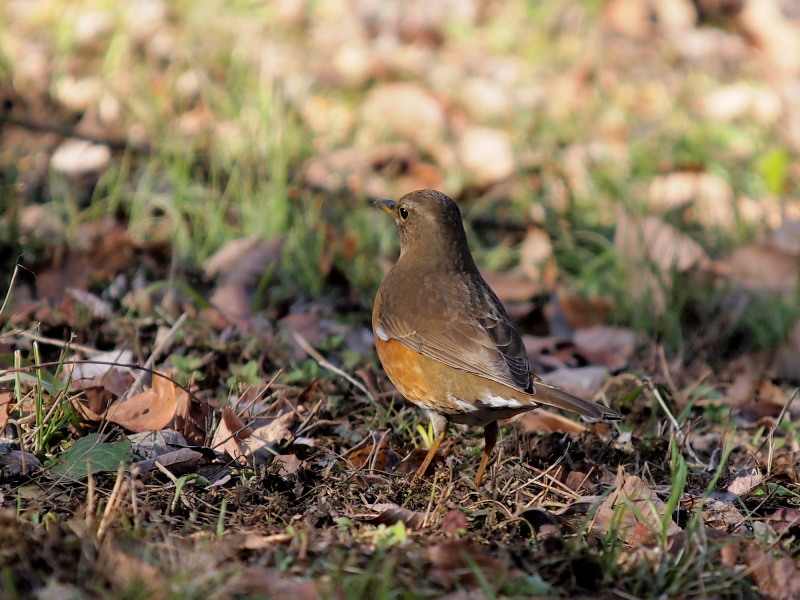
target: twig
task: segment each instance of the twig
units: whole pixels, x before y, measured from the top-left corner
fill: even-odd
[[[778,416],[775,423],[771,428],[768,434],[759,446],[753,454],[757,454],[763,447],[766,442],[771,439],[777,429],[788,411],[792,403],[800,391],[800,388],[795,388],[792,394],[788,397],[783,406],[781,411]],[[770,459],[768,462],[768,473],[771,469],[771,458],[772,450],[770,453]]]
[[[110,495],[98,528],[97,535],[98,541],[102,541],[110,524],[112,512],[116,507],[124,479],[125,469],[125,465],[121,462],[118,468],[117,475],[114,486]]]
[[[372,394],[368,391],[366,387],[351,376],[329,362],[316,350],[311,346],[303,336],[298,333],[293,333],[294,338],[300,347],[318,362],[322,367],[327,369],[344,378],[366,395],[372,404],[377,404]]]
[[[183,325],[188,316],[184,311],[171,327],[167,334],[157,345],[153,350],[144,365],[143,368],[135,378],[133,383],[123,396],[123,400],[140,391],[144,375],[152,366],[160,356],[163,350]]]
[[[93,355],[106,354],[104,352],[91,347],[64,341],[46,337],[38,334],[27,331],[20,331],[19,334],[21,337],[30,339],[34,341],[53,346],[82,352],[88,355]]]

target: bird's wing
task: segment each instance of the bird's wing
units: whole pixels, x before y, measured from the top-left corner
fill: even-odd
[[[407,347],[449,366],[492,380],[512,388],[528,393],[533,391],[528,360],[523,343],[511,322],[501,302],[485,283],[481,282],[462,298],[451,298],[447,309],[442,308],[439,315],[436,301],[428,303],[423,315],[401,310],[383,311],[379,305],[377,312],[376,335],[396,340]]]

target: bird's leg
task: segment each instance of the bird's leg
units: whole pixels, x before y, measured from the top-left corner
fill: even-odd
[[[434,429],[435,438],[423,462],[416,473],[413,479],[422,479],[436,454],[441,444],[445,439],[447,435],[448,423],[447,419],[439,413],[427,412]]]
[[[488,465],[489,459],[494,447],[495,447],[498,435],[498,425],[497,421],[493,421],[485,426],[484,431],[485,444],[482,456],[476,476],[475,482],[478,486],[480,485]]]

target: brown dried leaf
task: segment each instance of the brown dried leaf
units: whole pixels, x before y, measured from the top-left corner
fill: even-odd
[[[793,508],[782,507],[765,517],[765,521],[769,523],[775,533],[781,536],[793,528],[800,529],[800,510]]]
[[[398,522],[402,522],[410,529],[420,529],[424,523],[425,516],[422,512],[414,511],[401,507],[393,503],[379,503],[369,506],[371,510],[379,514],[371,516],[362,519],[369,523],[376,524],[393,525]]]
[[[156,376],[153,380],[153,384],[151,388],[122,401],[116,401],[109,406],[105,415],[107,419],[133,432],[140,432],[162,429],[171,423],[175,416],[179,398],[188,394],[164,377]]]
[[[615,245],[620,256],[630,263],[630,268],[623,269],[630,291],[634,298],[651,301],[651,308],[660,315],[665,308],[666,299],[665,290],[671,289],[673,284],[672,278],[673,270],[685,272],[693,268],[706,270],[712,262],[703,249],[692,239],[678,231],[655,216],[641,218],[632,216],[620,209],[617,216],[617,228],[615,238]]]
[[[253,432],[253,428],[242,421],[233,411],[230,407],[223,408],[222,417],[228,430],[234,434],[235,438],[241,441],[248,439]]]
[[[387,467],[389,462],[389,444],[391,437],[391,429],[377,431],[371,432],[357,444],[343,454],[344,464],[348,463],[357,469],[364,467],[381,471],[387,471]],[[394,463],[399,462],[395,459]]]
[[[130,586],[135,584],[146,597],[158,600],[165,597],[168,587],[162,572],[158,567],[140,558],[122,551],[115,542],[114,537],[110,534],[105,539],[99,554],[98,570],[107,575],[107,579],[121,590],[134,589]]]
[[[636,334],[633,329],[600,325],[576,330],[573,335],[573,339],[579,353],[591,363],[605,365],[610,371],[618,371],[626,367],[635,348]]]
[[[682,171],[656,177],[651,183],[649,194],[651,202],[655,207],[667,210],[675,208],[685,208],[689,218],[698,222],[705,227],[718,227],[727,231],[736,225],[732,189],[727,181],[713,174],[690,171]]]
[[[287,333],[286,340],[294,350],[294,355],[295,359],[300,360],[307,358],[308,354],[296,341],[295,335],[299,335],[307,341],[311,346],[315,346],[323,340],[324,336],[319,316],[311,312],[306,313],[295,313],[287,315],[279,321],[280,326]]]
[[[235,434],[236,428],[232,430],[228,427],[227,420],[221,419],[212,439],[211,447],[223,451],[234,460],[243,465],[247,465],[248,448],[244,440],[239,440]]]
[[[508,563],[504,560],[488,555],[481,550],[480,546],[458,539],[449,539],[428,547],[423,551],[425,556],[432,564],[432,568],[429,574],[430,579],[445,587],[450,587],[456,584],[463,586],[476,585],[474,570],[470,563],[476,564],[485,577],[490,581],[495,580],[501,580],[510,576]]]
[[[563,317],[568,325],[570,331],[560,331],[553,325],[553,334],[561,334],[567,336],[572,331],[606,323],[610,317],[613,306],[612,300],[605,296],[596,296],[589,298],[576,294],[565,292],[560,292],[557,297],[557,301],[554,305],[551,321],[556,321],[557,317]]]
[[[541,284],[532,281],[522,274],[514,272],[496,272],[484,270],[480,272],[484,279],[494,291],[502,302],[527,302],[543,290]]]
[[[304,581],[297,581],[277,572],[261,567],[253,566],[236,575],[230,583],[230,592],[232,596],[276,598],[282,598],[286,600],[320,600],[321,596],[315,583]]]
[[[725,501],[714,498],[708,498],[703,504],[702,515],[703,513],[703,521],[705,525],[719,531],[728,532],[733,532],[742,525],[744,516],[731,501]],[[686,503],[691,511],[693,506],[699,499],[694,497]]]
[[[763,483],[763,476],[759,470],[753,469],[750,473],[734,478],[727,487],[727,491],[738,496],[741,496],[748,493]]]
[[[616,487],[600,506],[595,516],[595,526],[606,533],[615,528],[623,541],[632,546],[651,540],[662,529],[661,520],[667,505],[657,497],[656,492],[637,476],[626,474],[621,465],[616,476]],[[667,535],[674,535],[682,530],[671,520],[667,525]]]
[[[256,422],[263,422],[263,425],[253,428],[248,428],[246,437],[234,435],[241,427],[242,421],[235,417],[221,420],[217,430],[213,436],[212,447],[222,449],[235,460],[244,465],[254,459],[258,465],[270,462],[274,456],[269,450],[280,442],[292,438],[291,427],[298,421],[297,408],[292,408],[273,418],[259,418]]]
[[[777,451],[773,459],[771,477],[778,480],[796,484],[800,482],[800,452],[793,452],[785,449]]]
[[[1,436],[7,424],[12,402],[12,394],[9,392],[0,392],[0,434]]]
[[[294,473],[300,469],[305,467],[306,463],[294,454],[287,455],[279,455],[274,457],[272,463],[273,466],[277,467],[278,473],[282,475],[288,475]]]
[[[257,235],[249,238],[233,240],[224,245],[220,250],[207,260],[204,268],[207,276],[217,276],[217,285],[210,299],[211,304],[224,315],[235,322],[242,320],[247,322],[252,315],[251,303],[248,294],[253,291],[269,268],[279,260],[284,240],[281,236],[268,242],[264,241]]]
[[[714,262],[714,269],[715,273],[747,289],[755,291],[768,291],[787,294],[792,293],[796,288],[800,271],[800,258],[773,247],[758,243],[752,243],[735,249],[727,258]]]
[[[468,525],[468,521],[466,515],[462,512],[456,509],[450,509],[446,514],[443,521],[442,528],[443,531],[446,535],[451,536],[458,532],[466,532]]]
[[[132,465],[137,467],[142,471],[149,471],[155,469],[157,464],[169,468],[170,471],[177,473],[190,473],[195,471],[196,467],[206,461],[203,453],[191,448],[180,448],[180,449],[165,453],[152,458],[136,462]]]
[[[753,543],[748,546],[745,554],[745,558],[749,574],[760,593],[771,600],[790,600],[800,597],[800,572],[795,561],[788,555],[782,555],[776,560],[773,555],[763,550]]]

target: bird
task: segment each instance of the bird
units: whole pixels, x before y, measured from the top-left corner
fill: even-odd
[[[498,421],[545,405],[573,412],[595,421],[620,420],[622,414],[598,403],[585,400],[546,382],[531,372],[524,345],[503,304],[481,275],[470,251],[459,208],[455,201],[440,191],[425,189],[404,194],[399,200],[378,199],[372,203],[393,217],[400,237],[400,257],[386,275],[376,294],[372,315],[372,327],[378,357],[388,377],[402,395],[425,412],[433,427],[434,440],[414,477],[415,481],[423,478],[446,435],[451,422],[484,428],[484,447],[475,479],[477,485],[481,484],[498,436]]]

